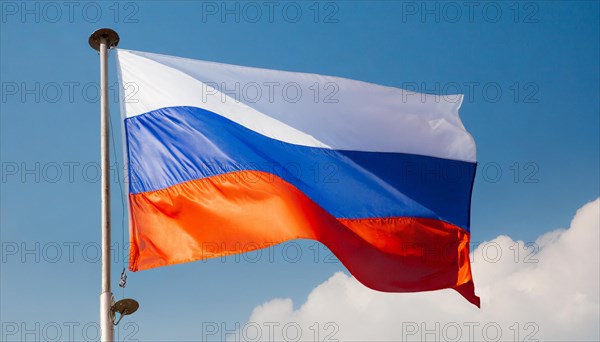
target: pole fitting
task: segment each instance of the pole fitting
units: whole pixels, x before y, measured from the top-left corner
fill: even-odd
[[[90,46],[95,50],[98,51],[100,50],[101,38],[105,38],[106,40],[108,50],[117,46],[119,42],[119,36],[117,32],[109,28],[102,28],[97,30],[91,34],[88,41]]]

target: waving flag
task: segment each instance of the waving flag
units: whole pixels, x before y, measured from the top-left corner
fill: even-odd
[[[476,169],[474,140],[461,123],[458,113],[463,97],[428,95],[336,77],[244,67],[127,50],[118,50],[119,77],[124,89],[121,93],[129,174],[130,234],[130,269],[134,271],[251,251],[294,239],[314,239],[326,245],[358,280],[372,289],[389,292],[412,292],[453,288],[479,307],[479,298],[475,296],[469,260],[469,223],[471,192]]]

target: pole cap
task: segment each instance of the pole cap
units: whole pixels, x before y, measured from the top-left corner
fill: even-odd
[[[100,48],[100,42],[101,38],[107,38],[107,45],[109,49],[117,46],[119,42],[120,38],[116,31],[109,28],[102,28],[97,30],[91,34],[88,41],[90,46],[98,52]]]

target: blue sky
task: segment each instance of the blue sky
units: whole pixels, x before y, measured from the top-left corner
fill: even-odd
[[[98,56],[87,44],[88,35],[99,27],[111,27],[119,32],[123,48],[250,66],[333,75],[436,94],[461,92],[467,96],[459,114],[476,141],[479,166],[473,194],[471,240],[479,243],[505,234],[528,243],[554,228],[567,227],[576,210],[600,195],[599,4],[593,1],[494,2],[349,1],[339,2],[223,2],[219,1],[73,2],[1,1],[0,72],[2,91],[0,118],[2,175],[0,201],[2,254],[0,304],[3,338],[20,340],[25,329],[33,329],[26,339],[52,338],[57,325],[63,341],[71,331],[75,340],[94,339],[97,315],[101,268],[96,256],[100,233],[98,168],[99,152]],[[256,262],[248,262],[253,256],[193,263],[128,274],[128,285],[124,292],[117,285],[124,258],[116,259],[113,269],[115,295],[138,298],[142,309],[122,324],[120,340],[199,340],[202,336],[202,322],[217,322],[233,329],[236,321],[243,325],[254,307],[275,297],[287,297],[302,303],[310,291],[344,266],[328,257],[326,248],[311,241],[295,241],[263,252]],[[112,178],[113,242],[121,245],[123,212],[119,184]],[[111,98],[111,113],[116,145],[112,160],[122,164],[118,105],[116,97]],[[108,81],[116,91],[116,72],[112,54]],[[297,246],[303,255],[294,257]]]

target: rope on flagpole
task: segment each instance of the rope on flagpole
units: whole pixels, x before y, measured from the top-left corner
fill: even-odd
[[[120,173],[120,169],[117,163],[116,171],[116,175],[117,181],[119,185],[119,193],[121,201],[121,244],[119,249],[119,253],[123,252],[122,259],[122,263],[123,269],[121,273],[119,285],[122,289],[122,297],[125,297],[125,290],[127,278],[126,272],[125,249],[125,206],[123,185],[121,180]],[[115,130],[113,125],[112,118],[109,116],[111,135],[113,156],[115,161],[117,160],[116,145],[114,135]]]

